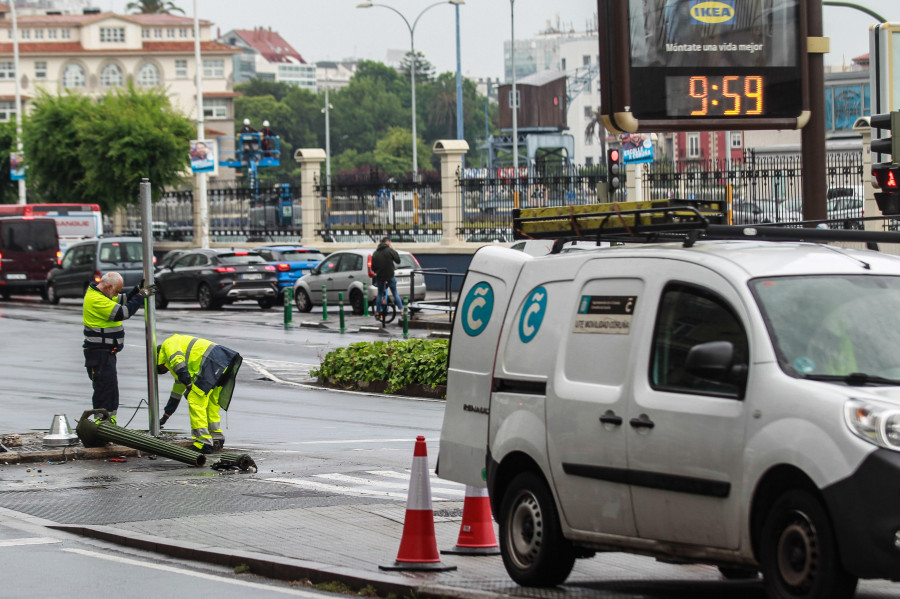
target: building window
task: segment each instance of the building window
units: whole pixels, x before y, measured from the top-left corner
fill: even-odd
[[[687,158],[700,158],[700,133],[687,133]]]
[[[62,29],[60,33],[61,33],[61,39],[71,39],[71,30],[67,29]]]
[[[120,43],[125,42],[125,27],[100,27],[100,39],[101,43]]]
[[[31,30],[29,29],[22,29],[20,30],[21,34],[21,38],[24,39],[31,39]]]
[[[203,78],[225,78],[224,65],[224,59],[203,59]]]
[[[150,30],[145,28],[142,28],[141,35],[142,39],[150,39],[151,35]]]
[[[589,67],[591,64],[591,56],[589,55],[583,55],[583,66]]]
[[[34,39],[44,39],[44,30],[42,29],[35,29],[34,34]]]
[[[738,132],[731,132],[730,147],[733,149],[738,149],[742,148],[742,133]]]
[[[43,80],[47,78],[47,61],[35,61],[35,79]]]
[[[592,120],[593,116],[592,106],[585,106],[584,109],[584,116],[588,121]]]
[[[64,88],[74,88],[85,87],[86,78],[84,69],[79,64],[70,64],[64,70],[62,79]]]
[[[153,31],[153,37],[156,39],[162,39],[163,35],[163,32],[161,28],[155,28]]]
[[[175,29],[173,28],[167,28],[166,31],[166,37],[169,38],[175,38]]]
[[[227,119],[227,100],[223,98],[205,98],[203,103],[204,113],[204,117],[210,119]]]
[[[15,103],[12,101],[0,101],[0,121],[9,121],[15,118]]]
[[[137,84],[142,87],[155,87],[159,85],[160,81],[160,76],[159,69],[153,63],[144,63],[137,72]]]
[[[15,79],[15,65],[13,61],[4,61],[0,63],[0,80],[4,80],[8,79],[11,80]]]
[[[190,29],[188,28],[180,28],[179,31],[179,37],[182,38],[189,38],[190,36]]]
[[[47,31],[47,35],[48,39],[57,39],[57,30],[55,29],[48,29]]]
[[[100,84],[104,87],[108,87],[121,86],[123,82],[123,74],[121,69],[116,63],[110,63],[103,67],[100,73]]]
[[[12,29],[8,29],[7,32],[7,36],[9,40],[13,39],[13,33]]]
[[[593,157],[589,156],[585,157],[585,166],[587,166],[589,167],[593,165]]]
[[[175,78],[187,78],[188,76],[187,60],[183,59],[176,59],[175,62]]]

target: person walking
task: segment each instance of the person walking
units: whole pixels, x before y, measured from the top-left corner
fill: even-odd
[[[239,353],[227,347],[197,337],[176,334],[165,339],[157,349],[157,374],[171,373],[175,380],[160,423],[161,428],[177,409],[182,396],[188,399],[191,433],[195,449],[205,454],[213,453],[214,439],[220,447],[224,446],[224,436],[221,429],[220,406],[226,411],[230,403],[235,382],[242,360]]]
[[[403,303],[398,293],[395,272],[395,264],[401,264],[399,255],[392,245],[390,237],[384,237],[379,244],[372,256],[372,269],[374,273],[377,287],[376,306],[376,317],[382,309],[382,303],[387,301],[386,295],[388,287],[392,294],[398,311],[402,313]]]
[[[143,300],[156,292],[155,286],[145,287],[141,284],[135,287],[126,294],[122,294],[123,278],[118,272],[107,272],[99,281],[88,286],[83,303],[84,353],[86,370],[92,382],[93,394],[92,399],[93,409],[105,409],[109,413],[111,422],[116,425],[117,411],[119,404],[119,392],[117,378],[117,354],[123,350],[125,333],[122,321],[132,317],[143,304]]]

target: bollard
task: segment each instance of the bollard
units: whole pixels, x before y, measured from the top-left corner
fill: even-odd
[[[328,320],[327,303],[327,287],[324,283],[322,286],[322,307],[323,313],[322,320],[323,322]]]
[[[404,339],[408,339],[408,309],[408,297],[403,297],[403,309],[402,313],[403,323],[403,335]]]
[[[345,330],[345,318],[343,298],[343,293],[339,291],[338,295],[339,313],[339,332],[344,334]]]
[[[292,287],[287,287],[284,291],[284,326],[290,325],[292,321],[292,314],[293,310],[292,306],[293,302],[292,293]]]
[[[370,316],[369,311],[367,284],[363,281],[363,316]]]

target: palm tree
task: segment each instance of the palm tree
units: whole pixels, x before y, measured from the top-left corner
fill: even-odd
[[[127,3],[126,10],[144,14],[170,14],[174,12],[185,14],[183,9],[177,6],[172,2],[168,0],[138,0]]]
[[[585,128],[584,134],[585,142],[591,142],[595,133],[601,142],[601,155],[605,157],[606,151],[606,140],[607,132],[602,122],[601,112],[599,107],[594,111],[592,112],[591,119]]]

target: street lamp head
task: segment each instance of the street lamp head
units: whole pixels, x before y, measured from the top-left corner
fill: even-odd
[[[361,3],[357,4],[356,8],[369,8],[373,6],[373,2],[359,2]]]
[[[448,0],[448,3],[454,5],[463,5],[465,4],[465,0]]]

